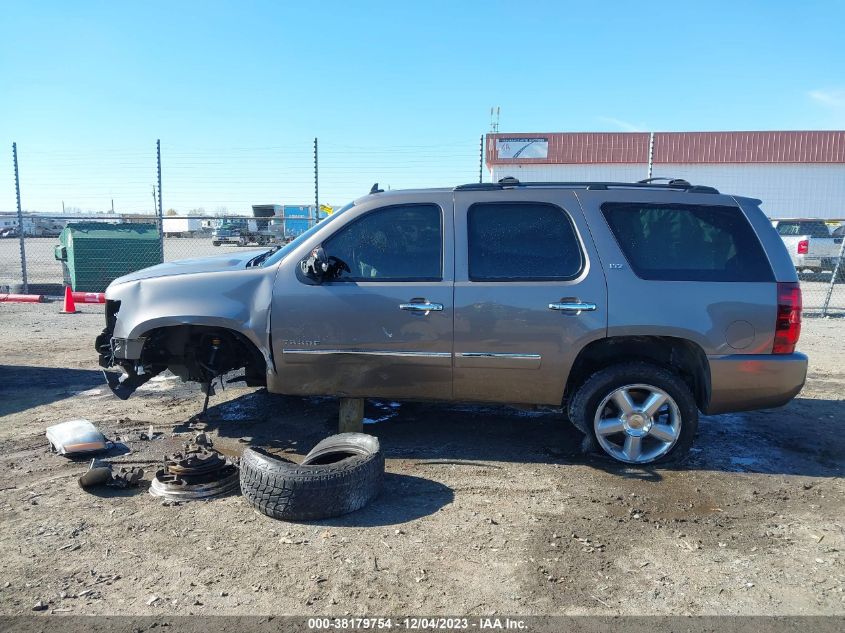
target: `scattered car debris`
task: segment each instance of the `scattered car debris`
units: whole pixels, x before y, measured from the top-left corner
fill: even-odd
[[[165,458],[163,468],[157,471],[150,488],[150,494],[172,501],[218,497],[234,491],[238,486],[238,468],[212,447],[212,442],[203,433],[185,446],[183,450]]]
[[[111,443],[107,441],[103,434],[89,421],[84,419],[72,420],[48,427],[46,431],[46,436],[53,451],[60,455],[80,455],[106,451],[111,447]]]
[[[384,457],[377,438],[363,433],[342,433],[322,440],[306,456],[301,464],[286,461],[261,449],[246,448],[241,459],[241,488],[245,498],[257,509],[270,517],[287,520],[312,520],[337,516],[358,510],[371,501],[380,491],[384,473]]]
[[[92,459],[89,469],[79,479],[79,486],[85,489],[104,485],[119,488],[125,488],[137,486],[144,476],[144,470],[138,467],[120,467],[118,471],[114,472],[110,464]]]
[[[89,469],[79,478],[78,483],[84,489],[105,485],[112,480],[111,465],[104,465],[96,460],[92,459]]]
[[[153,425],[150,425],[148,431],[141,431],[139,434],[139,440],[149,441],[153,440],[160,435],[162,435],[162,432],[158,432],[154,431]]]
[[[143,478],[144,474],[144,470],[139,467],[121,467],[116,473],[112,471],[112,481],[109,485],[119,488],[124,488],[137,486]]]

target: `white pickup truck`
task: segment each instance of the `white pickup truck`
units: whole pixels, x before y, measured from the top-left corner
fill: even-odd
[[[800,273],[807,271],[817,273],[834,270],[843,239],[842,237],[833,237],[830,230],[825,222],[819,219],[791,219],[789,220],[774,220],[772,223],[786,246],[796,270]]]

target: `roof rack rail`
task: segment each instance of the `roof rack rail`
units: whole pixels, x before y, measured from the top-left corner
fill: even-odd
[[[604,190],[616,188],[667,189],[692,193],[720,194],[718,190],[714,187],[699,185],[693,185],[684,179],[653,178],[635,182],[576,181],[572,182],[522,182],[511,176],[500,179],[497,183],[473,183],[456,186],[454,191],[472,191],[499,190],[511,188],[542,188],[561,187],[584,188],[588,190]],[[668,180],[664,183],[653,182],[657,180]]]

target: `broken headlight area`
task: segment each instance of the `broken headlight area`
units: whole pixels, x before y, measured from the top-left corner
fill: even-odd
[[[116,323],[121,302],[114,300],[107,300],[105,307],[105,316],[106,324],[104,330],[95,338],[95,348],[98,353],[100,366],[105,368],[110,367],[114,364],[114,357],[112,349],[112,338]]]
[[[103,369],[103,374],[108,385],[112,392],[118,397],[123,400],[128,399],[136,389],[147,382],[152,378],[168,368],[165,366],[154,366],[146,367],[140,363],[128,363],[125,361],[119,364],[124,372],[120,373]]]

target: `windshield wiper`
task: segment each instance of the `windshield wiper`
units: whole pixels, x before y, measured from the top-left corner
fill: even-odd
[[[246,268],[254,267],[258,266],[270,256],[279,250],[281,247],[279,244],[269,250],[255,257],[247,262]]]

